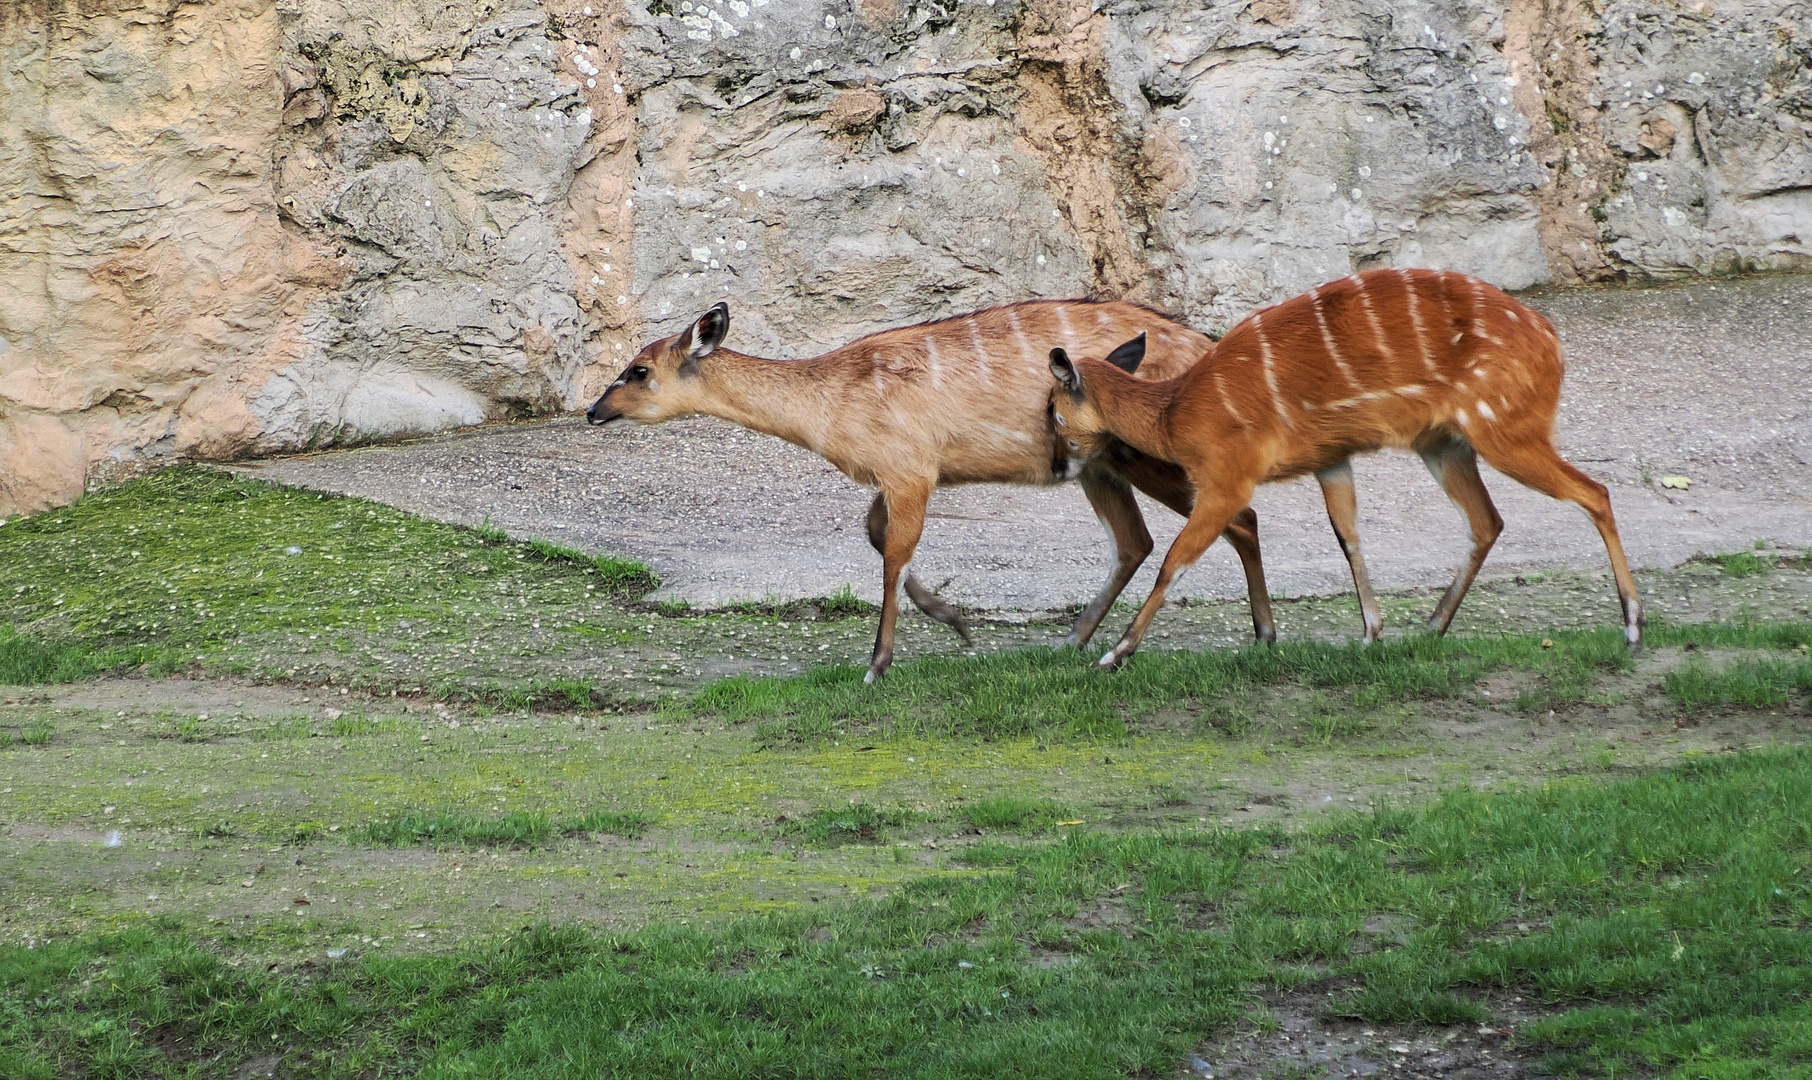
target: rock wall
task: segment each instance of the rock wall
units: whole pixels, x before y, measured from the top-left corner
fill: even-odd
[[[1257,306],[1359,267],[1418,264],[1463,269],[1506,286],[1812,265],[1812,4],[1779,0],[1679,3],[1626,0],[1241,0],[1206,5],[1169,0],[309,0],[17,0],[0,8],[0,514],[67,502],[88,484],[182,457],[214,458],[376,439],[581,406],[642,342],[729,298],[739,347],[798,356],[874,328],[1031,296],[1102,294],[1146,300],[1218,331]]]

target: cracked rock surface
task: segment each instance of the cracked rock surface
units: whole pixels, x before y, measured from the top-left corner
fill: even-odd
[[[742,348],[779,358],[807,355],[862,333],[1018,299],[1092,293],[1165,306],[1210,332],[1327,278],[1374,266],[1436,266],[1472,272],[1505,287],[1812,266],[1812,12],[1791,0],[1697,0],[1692,3],[1274,0],[1204,6],[1173,0],[785,0],[195,0],[24,1],[0,6],[0,400],[0,514],[67,502],[89,485],[160,463],[351,444],[582,407],[641,344],[728,298]]]

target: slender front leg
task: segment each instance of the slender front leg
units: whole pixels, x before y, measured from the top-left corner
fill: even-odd
[[[955,630],[967,645],[973,645],[971,633],[957,609],[920,583],[914,574],[908,572],[903,585],[908,596],[920,610],[930,618]],[[871,544],[885,559],[888,522],[887,505],[883,494],[877,493],[867,516],[866,527]]]
[[[1082,647],[1089,641],[1108,611],[1154,546],[1130,485],[1125,479],[1097,461],[1087,464],[1079,477],[1079,482],[1097,517],[1108,531],[1114,557],[1108,580],[1078,618],[1070,633],[1059,645]]]
[[[1245,508],[1250,500],[1251,487],[1248,483],[1242,490],[1229,493],[1198,491],[1195,509],[1169,550],[1152,591],[1120,642],[1097,662],[1102,666],[1113,669],[1121,665],[1135,650],[1164,601],[1167,590],[1179,574],[1194,563],[1241,509]]]
[[[1187,518],[1193,511],[1196,491],[1181,466],[1153,458],[1117,442],[1106,457],[1113,468],[1143,493]],[[1236,515],[1223,534],[1240,559],[1247,586],[1249,603],[1256,639],[1262,643],[1274,643],[1276,639],[1275,621],[1263,570],[1258,537],[1256,513],[1248,506]]]
[[[1364,644],[1369,644],[1377,640],[1382,633],[1382,619],[1361,551],[1356,521],[1356,493],[1350,460],[1319,471],[1315,475],[1322,489],[1330,523],[1348,561],[1359,598],[1362,614]]]
[[[883,559],[883,602],[875,645],[865,682],[872,683],[885,674],[893,659],[896,626],[899,607],[899,587],[901,578],[914,553],[922,532],[926,508],[933,488],[932,482],[917,479],[882,487],[887,520]]]

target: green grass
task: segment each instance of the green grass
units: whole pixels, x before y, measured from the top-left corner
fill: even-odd
[[[1766,573],[1773,569],[1774,560],[1750,551],[1741,551],[1732,553],[1720,554],[1707,557],[1707,561],[1719,566],[1725,574],[1731,577],[1741,578]]]
[[[594,810],[578,816],[562,820],[561,831],[569,835],[592,833],[601,833],[633,838],[643,835],[652,823],[652,819],[643,813]]]
[[[661,581],[652,570],[639,562],[607,555],[589,556],[577,551],[542,541],[529,541],[523,547],[542,563],[565,562],[595,570],[611,592],[630,598],[638,598],[659,587]],[[507,543],[509,538],[498,530],[486,530],[486,540],[496,543]]]
[[[1663,688],[1669,700],[1685,708],[1734,705],[1759,708],[1783,705],[1795,696],[1812,692],[1812,661],[1761,659],[1740,661],[1721,668],[1713,668],[1701,662],[1691,662],[1664,675]]]
[[[733,677],[705,688],[692,701],[693,710],[737,723],[755,722],[761,737],[771,742],[815,741],[862,728],[935,737],[998,738],[1042,734],[1095,739],[1123,737],[1128,720],[1178,708],[1208,709],[1230,691],[1282,682],[1329,693],[1332,703],[1316,732],[1324,741],[1361,732],[1366,725],[1340,712],[1344,708],[1371,709],[1398,701],[1468,694],[1481,676],[1505,668],[1537,672],[1544,686],[1543,702],[1579,700],[1599,674],[1629,670],[1631,662],[1619,633],[1603,631],[1465,638],[1411,637],[1370,646],[1291,642],[1232,651],[1138,653],[1119,673],[1103,673],[1088,656],[1074,651],[1025,650],[982,657],[940,657],[897,664],[879,686],[865,685],[860,667],[827,668],[790,678]]]
[[[560,836],[605,833],[631,838],[644,834],[652,821],[642,813],[593,810],[578,816],[556,821],[543,812],[517,812],[491,817],[454,813],[408,814],[367,826],[364,831],[367,842],[382,846],[426,844],[453,846],[490,846],[495,845],[533,847],[543,845]]]
[[[1079,814],[1049,799],[1026,799],[1003,796],[973,802],[962,809],[960,816],[973,826],[984,829],[1029,832],[1047,830],[1054,827],[1060,822],[1076,819]]]
[[[1379,805],[1295,832],[1261,829],[1107,835],[1078,830],[1055,842],[971,848],[975,873],[918,879],[877,900],[697,928],[667,923],[624,934],[546,925],[437,956],[366,949],[308,968],[257,961],[258,940],[219,930],[204,938],[171,921],[0,950],[0,1074],[16,1078],[225,1076],[254,1056],[277,1052],[298,1076],[547,1077],[1068,1076],[1172,1075],[1193,1047],[1250,1012],[1261,990],[1295,990],[1365,1024],[1472,1023],[1491,1016],[1491,994],[1519,994],[1539,1016],[1516,1039],[1559,1076],[1805,1077],[1812,1029],[1812,752],[1794,750],[1707,760],[1615,783],[1581,782],[1494,793],[1462,788],[1420,808]],[[1128,934],[1081,916],[1119,906]],[[1381,915],[1392,916],[1382,935],[1365,929]]]
[[[390,635],[409,620],[454,622],[465,607],[536,592],[565,601],[593,592],[632,599],[659,583],[647,568],[620,559],[594,558],[544,543],[513,542],[498,531],[436,524],[380,504],[242,479],[203,468],[176,468],[83,498],[73,505],[10,523],[0,533],[0,613],[19,628],[0,639],[0,679],[76,678],[173,653],[194,655],[238,640],[298,633]]]
[[[846,806],[818,809],[800,820],[784,823],[783,831],[814,844],[871,843],[883,841],[887,830],[901,826],[913,819],[914,815],[903,809],[879,809],[863,802],[854,802]]]
[[[1680,624],[1652,620],[1644,632],[1644,643],[1652,647],[1687,646],[1738,649],[1803,649],[1812,643],[1812,623],[1788,621],[1778,622],[1762,622],[1739,620],[1691,624]]]
[[[130,667],[149,666],[161,673],[170,657],[169,651],[154,645],[119,646],[97,648],[87,643],[60,643],[43,641],[19,633],[11,625],[0,625],[0,685],[33,685],[71,682]]]

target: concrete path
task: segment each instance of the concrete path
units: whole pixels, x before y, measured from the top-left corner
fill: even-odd
[[[594,429],[576,418],[490,428],[410,443],[247,463],[249,475],[374,499],[441,520],[471,524],[488,520],[513,534],[646,560],[663,576],[663,595],[709,606],[731,600],[825,595],[847,585],[871,602],[878,598],[880,565],[860,527],[871,495],[807,451],[711,419],[652,428]],[[1812,277],[1779,277],[1536,295],[1527,300],[1555,321],[1570,360],[1557,439],[1563,455],[1610,487],[1624,542],[1636,567],[1675,565],[1696,553],[1734,550],[1760,538],[1800,549],[1812,545]],[[938,492],[914,569],[961,603],[991,609],[1047,610],[1086,598],[1105,574],[1108,546],[1078,487],[1047,489],[984,486]],[[1444,585],[1468,544],[1462,520],[1413,456],[1387,452],[1355,462],[1365,551],[1380,589]],[[1316,484],[1309,479],[1262,488],[1255,500],[1271,589],[1292,596],[1346,591],[1351,581],[1326,521]],[[1508,525],[1481,576],[1492,580],[1539,568],[1608,569],[1602,544],[1584,515],[1485,469],[1485,479]],[[1244,593],[1233,554],[1217,544],[1172,595],[1231,597]],[[1162,553],[1182,519],[1150,504],[1146,514]],[[1151,580],[1154,556],[1126,596],[1141,599]],[[1664,475],[1687,475],[1690,490],[1663,490]]]

